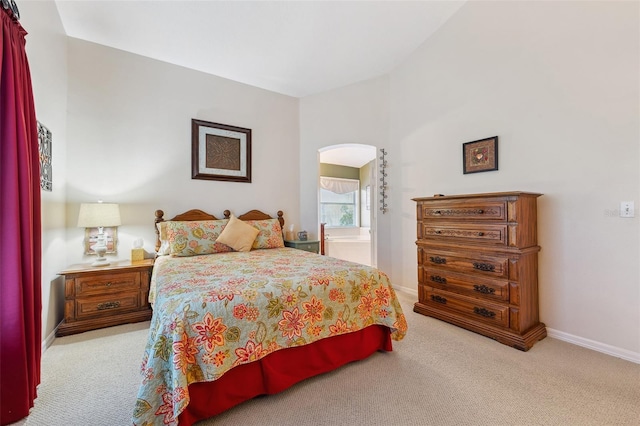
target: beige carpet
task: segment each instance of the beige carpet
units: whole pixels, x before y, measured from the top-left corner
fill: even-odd
[[[413,296],[400,293],[399,296],[408,319],[409,333],[403,342],[394,342],[394,352],[378,353],[363,361],[350,364],[336,371],[307,380],[277,395],[256,398],[214,418],[200,422],[199,426],[220,425],[499,425],[640,425],[640,365],[549,338],[540,341],[528,352],[524,353],[479,335],[412,312]],[[97,426],[130,425],[139,382],[138,370],[146,338],[147,322],[104,329],[56,339],[51,347],[43,354],[42,379],[34,409],[26,420],[17,424],[32,426],[92,425]]]

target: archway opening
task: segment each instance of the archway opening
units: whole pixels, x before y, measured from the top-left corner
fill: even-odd
[[[376,147],[371,145],[357,144],[342,144],[329,146],[319,149],[319,167],[320,175],[318,187],[319,210],[318,215],[320,226],[325,232],[320,236],[325,255],[368,265],[376,266],[376,233],[375,184],[377,175],[376,170]]]

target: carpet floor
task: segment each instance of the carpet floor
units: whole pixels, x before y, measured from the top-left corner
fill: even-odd
[[[306,380],[279,394],[255,398],[213,418],[199,422],[198,426],[223,425],[444,425],[640,425],[640,365],[546,337],[527,352],[518,351],[487,338],[412,311],[414,295],[398,293],[410,328],[404,341],[394,343],[394,352],[375,354],[365,360],[349,364],[335,371]],[[113,327],[55,339],[42,356],[42,377],[34,407],[28,417],[16,425],[39,426],[91,425],[96,426],[130,425],[140,379],[138,372],[147,336],[148,322]]]

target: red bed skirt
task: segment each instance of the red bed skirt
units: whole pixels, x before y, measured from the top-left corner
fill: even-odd
[[[315,342],[311,344],[277,351],[258,361],[233,368],[216,381],[196,383],[189,385],[190,402],[187,408],[179,416],[179,426],[190,425],[200,420],[214,416],[240,403],[261,395],[278,393],[307,378],[336,369],[350,362],[366,358],[378,350],[391,351],[392,347],[389,327],[374,325],[360,331],[332,337]]]

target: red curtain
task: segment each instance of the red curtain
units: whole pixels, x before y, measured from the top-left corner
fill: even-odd
[[[9,424],[27,416],[36,396],[36,389],[40,381],[40,368],[42,329],[41,317],[41,229],[38,139],[30,72],[25,50],[25,29],[6,11],[0,7],[1,28],[0,43],[0,425]]]

